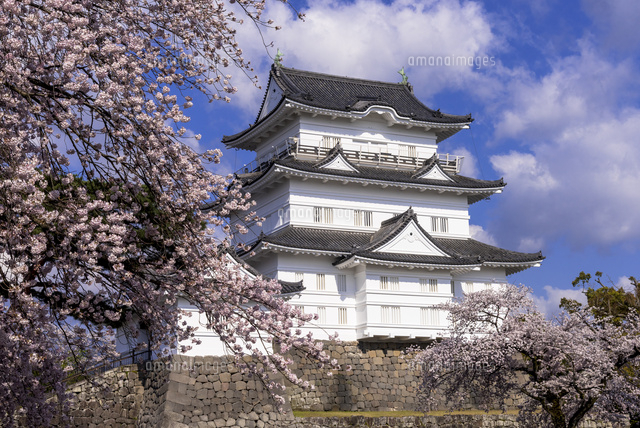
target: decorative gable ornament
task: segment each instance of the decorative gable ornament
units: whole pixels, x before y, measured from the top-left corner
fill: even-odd
[[[409,254],[414,254],[436,256],[451,257],[435,245],[416,222],[415,219],[411,219],[401,232],[387,243],[373,250],[373,252],[380,253]]]
[[[424,165],[420,168],[413,174],[413,178],[421,179],[438,180],[444,181],[455,182],[442,168],[436,154],[434,154],[431,158],[426,161]]]
[[[319,167],[322,169],[329,169],[336,170],[353,172],[358,173],[359,171],[348,162],[342,155],[343,154],[338,154],[335,158]]]
[[[320,169],[328,169],[351,172],[360,173],[345,157],[341,147],[340,142],[332,148],[324,159],[323,159],[314,165]]]

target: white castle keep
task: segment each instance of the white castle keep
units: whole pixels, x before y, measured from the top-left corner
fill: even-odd
[[[426,107],[415,96],[409,83],[387,83],[297,70],[274,64],[256,122],[243,132],[222,139],[226,147],[255,151],[255,160],[236,174],[257,203],[257,215],[265,219],[262,225],[248,224],[249,233],[238,237],[251,249],[229,257],[236,262],[246,263],[247,274],[277,278],[283,285],[283,294],[307,313],[318,313],[318,320],[306,326],[320,340],[335,332],[345,341],[428,341],[445,335],[447,316],[433,306],[461,295],[506,283],[508,275],[540,264],[544,258],[541,253],[521,253],[491,246],[470,238],[469,206],[505,189],[503,180],[481,180],[459,175],[463,158],[442,153],[438,149],[445,140],[472,124],[471,116],[450,115]],[[188,352],[192,355],[224,355],[222,343],[201,324],[197,335],[203,342]],[[230,223],[241,222],[244,213],[231,213]],[[199,322],[197,313],[190,322]]]

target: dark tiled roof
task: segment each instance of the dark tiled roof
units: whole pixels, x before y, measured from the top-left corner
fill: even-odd
[[[401,228],[387,225],[386,234],[319,229],[294,227],[289,226],[270,235],[262,235],[253,246],[264,243],[305,250],[326,251],[336,253],[343,253],[338,260],[338,262],[354,255],[381,260],[414,263],[459,265],[460,264],[477,264],[483,262],[508,263],[530,263],[544,259],[541,253],[523,253],[499,248],[471,239],[452,239],[433,237],[424,232],[438,248],[451,257],[373,252],[373,249],[382,245],[400,232]],[[406,226],[406,218],[402,218],[406,213],[394,217],[397,222],[398,217]]]
[[[346,113],[353,112],[363,112],[373,106],[385,106],[394,109],[399,116],[404,117],[417,121],[447,125],[462,125],[471,123],[474,119],[469,115],[454,115],[442,113],[438,110],[434,110],[421,103],[415,96],[410,85],[369,80],[338,76],[274,66],[271,68],[269,80],[274,82],[283,90],[283,96],[279,103],[267,114],[263,116],[262,111],[265,107],[267,96],[266,91],[255,123],[251,125],[246,129],[235,134],[223,137],[222,142],[226,144],[230,144],[239,139],[278,112],[285,100],[289,100],[312,107]],[[439,136],[438,141],[442,140],[458,131],[454,131]]]
[[[465,257],[472,256],[486,262],[531,262],[545,259],[541,252],[535,253],[523,253],[504,249],[490,245],[471,239],[466,240],[439,238],[433,238],[447,253],[461,257]]]
[[[269,235],[262,235],[258,241],[286,247],[341,253],[350,253],[353,248],[367,243],[371,237],[371,233],[362,232],[340,231],[331,231],[323,229],[288,227]]]
[[[480,264],[477,259],[469,258],[450,257],[410,254],[402,254],[367,251],[359,251],[354,255],[361,258],[366,258],[374,260],[414,264],[437,265],[448,265],[452,266],[465,265],[476,265]],[[353,256],[353,255],[341,257],[332,264],[337,265]]]
[[[289,294],[302,292],[305,288],[302,284],[303,284],[303,280],[296,282],[291,282],[279,280],[278,282],[282,285],[281,294]]]
[[[433,110],[424,105],[417,99],[408,85],[344,77],[274,66],[271,71],[270,76],[284,92],[285,96],[289,99],[309,106],[345,112],[354,111],[361,112],[372,106],[387,106],[392,108],[401,116],[408,117],[414,120],[436,123],[457,124],[472,122],[471,115],[464,116],[444,114],[437,110]]]
[[[412,184],[431,185],[441,187],[476,189],[498,189],[505,186],[503,179],[495,180],[481,180],[456,174],[449,174],[445,172],[453,181],[421,178],[414,177],[416,171],[357,165],[358,172],[325,168],[318,168],[317,162],[298,160],[291,157],[273,161],[272,165],[261,172],[255,172],[244,174],[239,174],[238,177],[241,181],[243,186],[247,186],[259,181],[262,177],[270,172],[274,165],[279,165],[301,171],[335,176]],[[472,203],[484,198],[488,195],[481,195],[469,201]]]

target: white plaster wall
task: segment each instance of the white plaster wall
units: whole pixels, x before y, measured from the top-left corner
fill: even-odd
[[[362,143],[370,142],[375,143],[386,143],[387,153],[398,154],[398,144],[412,145],[417,148],[419,157],[427,158],[432,156],[437,147],[435,133],[431,131],[425,131],[424,128],[414,127],[408,129],[404,126],[388,126],[387,122],[379,115],[374,113],[363,119],[358,119],[353,122],[349,119],[337,118],[333,120],[329,117],[305,115],[301,116],[300,123],[300,137],[303,145],[318,145],[322,136],[332,136],[341,137],[341,143],[345,149],[363,150]]]
[[[321,180],[291,180],[289,197],[292,213],[295,211],[295,217],[292,217],[292,224],[323,227],[313,221],[313,207],[334,207],[334,224],[330,227],[335,229],[373,231],[379,229],[381,222],[412,207],[418,216],[418,220],[424,229],[431,233],[431,216],[449,218],[449,232],[445,234],[433,232],[434,236],[465,238],[470,237],[468,204],[466,196],[428,191],[422,192],[410,189],[402,190],[369,185],[365,187],[355,183],[344,184],[337,182],[322,183]],[[371,227],[353,226],[353,209],[373,211],[373,223]]]
[[[497,288],[504,284],[508,283],[507,277],[504,268],[495,268],[485,267],[478,271],[473,271],[458,275],[453,278],[455,282],[455,294],[457,298],[463,296],[463,282],[472,282],[474,291],[478,291],[490,288]]]

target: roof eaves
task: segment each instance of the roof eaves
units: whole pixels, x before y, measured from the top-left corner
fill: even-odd
[[[427,263],[406,262],[380,259],[352,254],[350,257],[337,260],[332,264],[339,269],[349,268],[357,264],[363,263],[368,264],[395,267],[419,268],[432,270],[436,269],[451,270],[470,270],[479,269],[482,265],[482,263],[463,264],[449,264]]]
[[[319,255],[336,256],[336,257],[348,255],[349,253],[345,252],[329,250],[322,250],[300,247],[295,247],[272,243],[265,239],[266,240],[261,241],[262,245],[261,250],[264,251],[268,251],[268,250],[302,254]]]
[[[353,119],[361,119],[369,115],[377,109],[385,111],[391,115],[395,123],[402,125],[408,125],[433,129],[434,128],[442,128],[442,133],[448,133],[446,138],[441,138],[438,142],[447,138],[462,129],[466,129],[471,124],[472,120],[457,123],[435,122],[414,119],[410,117],[403,116],[396,111],[393,107],[381,104],[373,104],[363,111],[343,111],[319,107],[303,103],[299,101],[289,99],[285,97],[287,100],[287,106],[295,108],[313,114],[320,114],[333,117],[337,117]]]
[[[360,183],[373,184],[387,187],[389,186],[401,188],[407,188],[431,190],[441,192],[451,192],[458,193],[462,191],[465,193],[476,194],[494,193],[502,188],[491,187],[477,188],[446,186],[440,186],[431,184],[413,183],[398,181],[365,178],[361,178],[332,174],[328,172],[314,172],[298,169],[280,164],[278,160],[272,163],[277,167],[273,172],[280,172],[295,176],[302,177],[315,178],[325,180]],[[271,167],[264,174],[258,177],[244,188],[249,192],[257,182],[262,180]]]
[[[256,136],[255,134],[259,134],[272,122],[281,118],[287,109],[286,97],[283,97],[281,101],[261,120],[251,125],[244,130],[229,136],[224,135],[221,142],[230,148],[234,148]]]

